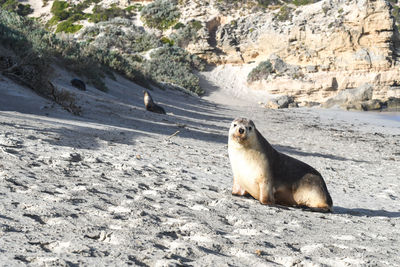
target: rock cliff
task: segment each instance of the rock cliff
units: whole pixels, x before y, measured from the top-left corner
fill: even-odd
[[[285,64],[298,67],[296,73],[289,71],[270,76],[267,80],[253,82],[248,85],[255,89],[267,90],[273,94],[293,95],[297,101],[304,102],[312,101],[323,102],[346,89],[355,88],[365,83],[369,83],[374,87],[373,98],[382,100],[392,97],[400,97],[400,74],[397,60],[400,46],[398,30],[394,22],[391,3],[383,0],[357,0],[351,1],[325,0],[313,4],[297,7],[293,5],[286,5],[274,10],[247,9],[247,13],[233,9],[225,12],[218,10],[213,1],[202,5],[198,4],[195,9],[187,7],[183,9],[182,20],[195,18],[204,22],[207,31],[199,41],[186,47],[192,52],[201,55],[211,63],[220,64],[245,64],[279,57]],[[213,8],[202,9],[206,5]]]

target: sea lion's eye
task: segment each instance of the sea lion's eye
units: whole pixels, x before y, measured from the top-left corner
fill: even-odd
[[[238,125],[235,124],[232,126],[236,127]]]
[[[252,129],[252,127],[249,127],[249,131],[253,130]]]

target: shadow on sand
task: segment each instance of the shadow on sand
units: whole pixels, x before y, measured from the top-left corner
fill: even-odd
[[[74,116],[66,112],[57,111],[52,108],[43,108],[39,106],[53,106],[48,101],[43,99],[26,89],[26,93],[21,86],[21,94],[29,96],[29,98],[25,98],[18,95],[5,93],[3,99],[0,99],[0,111],[11,112],[19,112],[12,115],[22,120],[18,123],[11,122],[0,122],[4,124],[22,129],[42,132],[50,137],[41,139],[54,145],[76,147],[91,149],[97,149],[100,145],[95,143],[98,139],[114,143],[133,145],[136,138],[140,136],[149,136],[153,134],[160,134],[167,137],[179,131],[178,135],[183,138],[202,140],[207,142],[224,144],[228,141],[226,135],[232,118],[225,116],[223,111],[226,107],[178,92],[169,90],[168,94],[161,91],[154,91],[156,101],[166,108],[167,115],[162,115],[149,112],[144,109],[142,90],[133,88],[124,98],[118,95],[107,94],[99,97],[95,90],[90,90],[83,92],[73,91],[81,101],[83,116]],[[36,119],[37,126],[22,121]],[[80,142],[86,139],[92,139],[92,142]],[[7,112],[3,116],[8,117]]]
[[[337,156],[330,154],[326,154],[311,152],[307,152],[301,151],[291,146],[273,145],[274,148],[280,152],[287,154],[302,156],[309,157],[318,157],[335,160],[342,161],[352,161],[358,163],[369,163],[371,162],[361,160],[357,160],[343,157]]]
[[[334,210],[333,214],[346,214],[354,216],[363,217],[380,217],[395,218],[399,218],[400,216],[400,212],[395,212],[383,210],[375,210],[360,208],[347,208],[338,206],[334,206],[333,208]]]

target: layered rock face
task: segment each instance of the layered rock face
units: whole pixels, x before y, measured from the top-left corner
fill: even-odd
[[[344,90],[357,87],[365,83],[371,84],[374,89],[372,98],[385,100],[391,97],[400,97],[400,73],[397,60],[400,45],[398,32],[391,14],[392,8],[386,0],[355,0],[351,1],[331,0],[324,0],[311,5],[296,7],[286,6],[270,11],[240,11],[218,12],[209,7],[206,12],[198,6],[196,18],[206,23],[206,32],[197,44],[192,44],[188,49],[202,56],[210,62],[217,64],[243,64],[275,58],[279,58],[285,63],[298,69],[295,75],[291,71],[273,74],[266,80],[251,83],[250,86],[256,89],[268,90],[271,94],[283,94],[293,96],[298,101],[303,102],[312,101],[323,102]],[[184,16],[190,14],[193,19],[193,13],[183,12]]]

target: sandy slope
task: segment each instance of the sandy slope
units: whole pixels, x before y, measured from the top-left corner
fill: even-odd
[[[400,264],[398,249],[400,241],[400,126],[398,122],[384,119],[378,114],[363,114],[314,109],[266,110],[254,104],[238,105],[226,90],[215,90],[204,100],[171,91],[152,91],[153,97],[168,111],[166,116],[146,112],[143,107],[141,88],[121,78],[109,82],[110,92],[106,94],[89,87],[88,91],[82,92],[70,87],[68,74],[62,73],[54,81],[58,87],[70,90],[78,95],[84,111],[82,117],[73,116],[56,106],[4,78],[0,80],[0,265],[11,266],[27,264],[38,265],[97,266],[112,265],[163,266],[185,265],[204,266],[271,266],[275,265],[338,266],[394,266]],[[237,116],[251,117],[262,133],[277,149],[313,165],[324,176],[334,201],[335,214],[325,214],[309,212],[298,209],[263,206],[253,199],[230,196],[231,172],[227,155],[227,131],[231,120]]]

